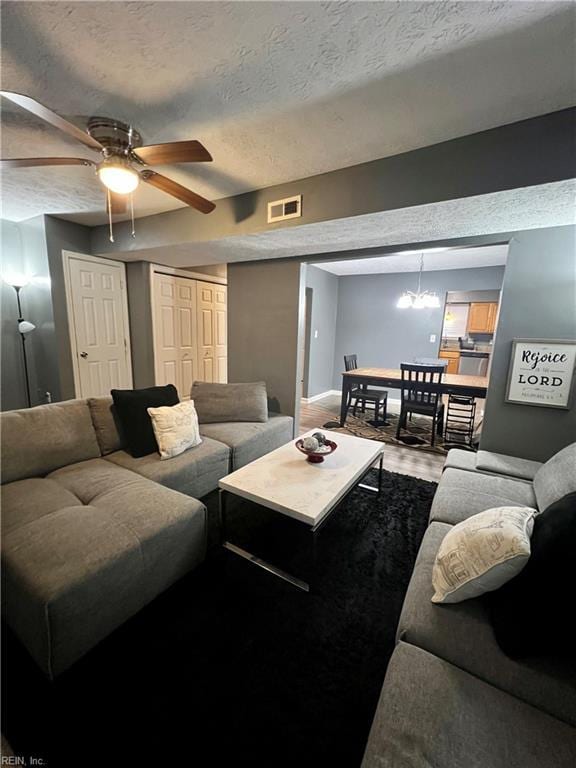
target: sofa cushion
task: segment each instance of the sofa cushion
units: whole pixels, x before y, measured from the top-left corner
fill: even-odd
[[[452,468],[470,471],[476,471],[476,467],[477,453],[461,449],[449,449],[443,468],[444,469]]]
[[[512,477],[532,482],[542,463],[534,461],[492,452],[488,451],[480,450],[477,455],[476,468],[479,471]]]
[[[576,730],[422,649],[401,642],[395,650],[389,665],[361,768],[491,768],[572,768],[576,763]]]
[[[149,407],[171,406],[179,402],[178,392],[173,384],[133,390],[122,390],[112,389],[111,393],[128,450],[133,457],[142,457],[159,450],[158,449],[150,417],[147,411]]]
[[[538,507],[541,511],[568,494],[576,491],[576,442],[561,450],[545,463],[538,471],[534,479],[534,489],[538,503]]]
[[[200,430],[202,435],[216,440],[229,446],[231,450],[231,462],[230,471],[234,471],[269,452],[292,440],[293,434],[293,421],[292,417],[270,414],[269,420],[265,423],[235,422],[227,422],[215,424],[202,424]]]
[[[536,501],[531,484],[514,479],[456,469],[448,468],[443,473],[431,507],[430,520],[455,524],[477,513],[491,508],[505,506],[517,506],[536,507]]]
[[[492,622],[499,645],[511,656],[544,655],[561,655],[574,656],[576,648],[576,635],[573,612],[567,607],[574,604],[574,554],[576,550],[576,493],[572,493],[554,503],[536,518],[531,539],[532,553],[526,566],[518,576],[489,597],[489,602]]]
[[[432,569],[437,550],[444,537],[452,528],[449,524],[431,523],[424,537],[406,596],[398,627],[398,638],[425,649],[499,688],[571,724],[576,726],[576,662],[570,664],[561,660],[531,659],[516,662],[507,657],[497,644],[488,612],[488,603],[485,597],[450,605],[435,605],[430,601],[433,593]]]
[[[217,488],[219,479],[228,474],[230,450],[226,445],[206,437],[200,445],[196,446],[173,458],[162,461],[157,453],[135,459],[123,450],[107,455],[106,460],[114,464],[125,468],[167,487],[193,497],[200,498]]]
[[[125,441],[122,436],[120,423],[116,409],[112,397],[100,397],[96,398],[89,398],[88,403],[93,424],[102,455],[106,455],[115,451],[120,450],[125,448]]]
[[[165,460],[179,455],[189,448],[199,445],[202,440],[199,430],[198,418],[192,399],[173,406],[154,408],[148,408],[148,413],[152,421],[153,428],[161,459]]]
[[[268,418],[268,402],[265,382],[223,384],[194,381],[190,396],[194,400],[200,424],[219,422],[266,422]]]
[[[100,456],[100,451],[87,402],[83,400],[74,400],[32,408],[0,413],[2,483],[7,483],[27,478],[47,475],[50,471],[69,464]]]
[[[2,542],[4,566],[4,610],[9,623],[44,671],[51,676],[59,674],[115,628],[202,560],[206,543],[205,507],[200,503],[113,465],[102,458],[67,467],[54,473],[50,481],[90,502],[62,508],[7,533]],[[92,474],[94,482],[87,482]]]
[[[11,531],[26,525],[35,520],[63,508],[76,505],[78,501],[76,496],[53,480],[46,478],[29,478],[2,485],[1,491],[1,519],[3,535]]]
[[[123,485],[138,483],[141,478],[134,473],[110,463],[105,458],[99,458],[67,466],[55,471],[49,475],[48,479],[54,482],[74,495],[77,503],[90,504],[100,495]]]
[[[458,603],[497,589],[522,571],[530,556],[530,538],[533,528],[536,510],[528,507],[500,507],[481,512],[453,526],[443,539],[437,552],[432,574],[434,590],[433,603]]]

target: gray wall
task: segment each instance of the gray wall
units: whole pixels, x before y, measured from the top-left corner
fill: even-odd
[[[299,344],[303,342],[305,280],[303,275],[304,269],[297,260],[278,262],[253,262],[230,264],[228,270],[228,369],[230,382],[246,382],[262,380],[266,382],[271,409],[298,418],[303,370],[298,352]]]
[[[1,318],[1,341],[0,345],[1,369],[1,410],[10,410],[26,407],[26,401],[23,364],[20,337],[17,331],[17,305],[16,294],[13,288],[2,280],[0,284]],[[22,241],[20,230],[16,223],[0,220],[1,232],[2,256],[2,273],[5,274],[10,271],[25,272]],[[29,307],[28,296],[22,295],[23,310],[26,314]]]
[[[182,243],[204,241],[325,221],[467,197],[552,182],[573,177],[576,163],[576,146],[573,139],[575,109],[567,109],[433,145],[420,149],[220,200],[212,214],[205,216],[188,207],[138,219],[138,238],[132,238],[130,222],[115,223],[115,243],[110,243],[107,225],[93,229],[92,252],[112,255],[119,251],[127,252]],[[275,224],[267,224],[267,202],[303,194],[303,217]]]
[[[306,350],[303,397],[312,397],[332,389],[338,303],[338,277],[324,270],[308,265],[306,269],[306,310],[309,317],[306,327]]]
[[[21,290],[21,301],[23,317],[33,323],[37,328],[26,336],[26,347],[30,384],[31,404],[37,405],[47,402],[48,392],[54,401],[60,399],[61,394],[57,357],[57,341],[54,321],[49,264],[45,238],[44,217],[40,216],[23,222],[1,222],[2,242],[2,273],[19,272],[31,276],[31,282]],[[21,338],[17,328],[17,303],[15,290],[2,281],[1,296],[2,331],[1,354],[2,411],[27,407]]]
[[[55,357],[58,367],[60,379],[60,393],[58,399],[67,400],[75,397],[72,357],[70,339],[62,257],[63,250],[79,253],[90,254],[90,229],[84,226],[55,218],[51,216],[44,216],[45,235],[51,282],[52,299],[57,348]]]
[[[558,227],[517,233],[511,241],[502,294],[502,302],[497,330],[489,392],[486,404],[484,425],[480,448],[537,460],[545,460],[558,450],[576,440],[576,402],[569,411],[504,402],[512,343],[513,338],[576,339],[576,227]]]
[[[152,305],[150,300],[151,286],[150,263],[141,261],[126,264],[127,284],[129,312],[129,320],[131,332],[131,342],[133,377],[133,383],[135,388],[153,387],[155,383],[155,372],[154,367]]]
[[[438,357],[443,321],[443,308],[414,310],[397,308],[396,303],[401,293],[406,290],[414,290],[417,282],[417,272],[340,277],[333,378],[333,389],[341,389],[341,374],[344,369],[343,356],[347,354],[357,353],[359,366],[368,366],[398,368],[401,362],[412,362],[415,357]],[[502,283],[504,267],[486,267],[473,269],[432,271],[423,273],[422,288],[437,291],[442,303],[447,291],[498,289]],[[390,392],[391,397],[398,397],[398,390]],[[435,342],[430,342],[430,334],[436,334]]]

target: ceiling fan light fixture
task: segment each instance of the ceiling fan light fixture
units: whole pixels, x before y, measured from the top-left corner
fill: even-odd
[[[112,192],[119,194],[128,194],[134,191],[138,186],[140,178],[137,172],[130,166],[129,162],[121,158],[112,158],[101,163],[97,171],[100,181]]]

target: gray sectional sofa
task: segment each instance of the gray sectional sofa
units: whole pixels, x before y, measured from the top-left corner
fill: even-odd
[[[273,414],[262,423],[232,422],[200,425],[203,443],[176,457],[161,462],[158,453],[136,459],[126,452],[114,418],[111,398],[70,401],[1,414],[3,607],[5,619],[49,678],[60,674],[108,634],[205,558],[207,539],[207,509],[201,499],[217,487],[219,478],[292,439],[293,418]]]
[[[529,505],[541,510],[576,489],[576,443],[560,451],[545,464],[480,451],[477,455],[459,450],[450,451],[430,514],[430,523],[420,549],[399,622],[396,648],[392,655],[361,768],[574,768],[576,764],[576,657],[571,663],[548,659],[512,660],[497,646],[483,597],[451,605],[432,605],[432,566],[440,543],[452,525],[476,513],[497,505]]]

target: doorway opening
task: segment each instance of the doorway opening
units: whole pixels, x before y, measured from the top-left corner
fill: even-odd
[[[304,385],[299,433],[318,427],[343,429],[359,436],[386,442],[392,470],[414,473],[415,465],[421,466],[420,476],[437,479],[447,451],[455,443],[439,438],[430,445],[431,420],[416,414],[411,415],[396,437],[401,408],[401,364],[442,367],[442,382],[453,381],[462,387],[462,393],[473,398],[473,436],[476,441],[481,429],[485,395],[489,382],[492,349],[496,334],[501,291],[509,245],[505,244],[429,249],[405,252],[400,248],[394,253],[359,258],[348,252],[336,261],[309,261],[306,272],[307,311]],[[387,392],[386,415],[387,426],[373,426],[372,402],[358,402],[354,413],[355,398],[348,404],[342,428],[344,355],[356,355],[358,369],[373,369],[386,374],[381,381],[368,379],[363,384],[371,389],[379,388]],[[401,297],[419,291],[438,299],[422,306],[402,306]],[[450,395],[442,394],[445,425]],[[466,447],[474,448],[470,439]]]

